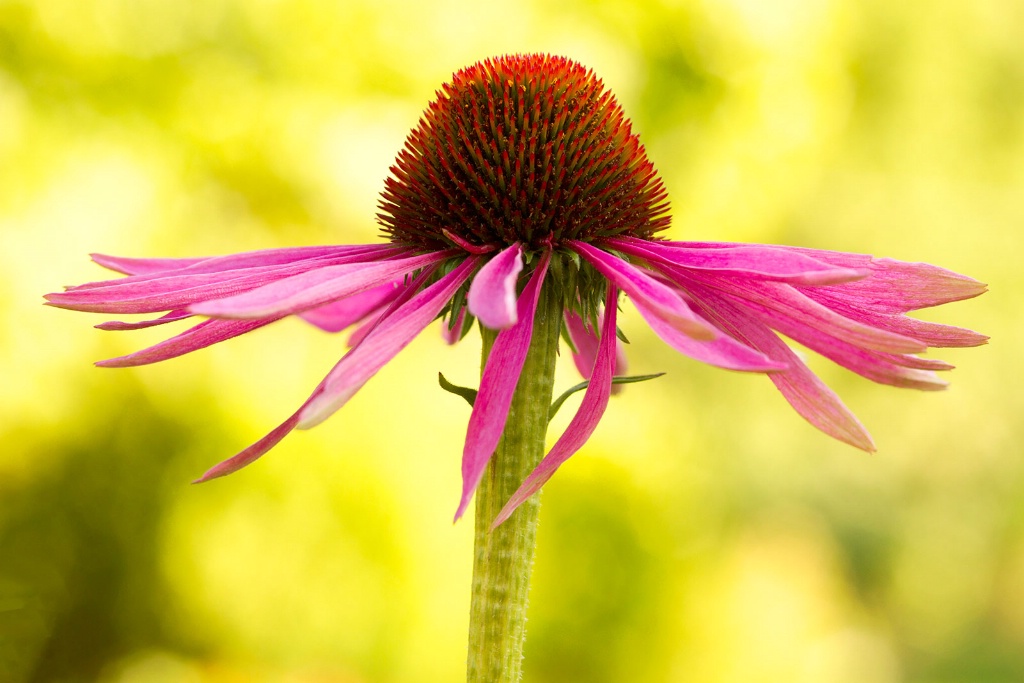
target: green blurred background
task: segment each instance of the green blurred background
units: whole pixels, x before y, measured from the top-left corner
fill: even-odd
[[[341,412],[315,431],[294,434],[258,464],[225,480],[192,487],[187,482],[286,418],[342,353],[344,340],[291,319],[228,343],[153,367],[110,371],[89,363],[155,343],[169,328],[117,334],[93,330],[102,317],[43,308],[40,294],[105,276],[86,254],[204,256],[286,245],[373,241],[376,197],[405,136],[439,85],[461,66],[508,51],[561,53],[591,66],[621,100],[670,189],[674,238],[788,243],[934,262],[990,283],[991,294],[923,314],[991,334],[991,346],[939,354],[959,366],[946,393],[925,394],[876,386],[815,358],[811,362],[872,430],[880,452],[868,456],[818,434],[790,409],[766,379],[704,368],[658,343],[629,306],[623,319],[633,371],[670,373],[617,396],[593,439],[545,489],[525,676],[528,682],[965,683],[1024,681],[1024,482],[1021,368],[1024,190],[1024,7],[1020,0],[822,0],[435,2],[296,0],[0,0],[0,681],[206,682],[437,682],[463,678],[472,523],[450,524],[460,488],[459,457],[469,409],[436,386],[437,370],[463,385],[475,382],[479,337],[449,350],[433,328],[395,360]],[[576,381],[567,362],[557,381],[564,387]]]

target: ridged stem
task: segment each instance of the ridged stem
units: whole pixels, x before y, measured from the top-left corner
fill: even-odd
[[[534,322],[531,344],[513,399],[504,433],[476,492],[475,525],[475,544],[467,674],[467,683],[519,683],[521,676],[529,587],[535,547],[539,502],[539,492],[529,499],[503,524],[491,532],[490,526],[504,505],[543,456],[561,321],[560,301],[546,285],[542,290]],[[484,329],[482,356],[484,365],[497,334]]]

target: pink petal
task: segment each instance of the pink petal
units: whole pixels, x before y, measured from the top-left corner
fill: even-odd
[[[366,338],[345,355],[327,376],[318,392],[300,412],[298,428],[307,429],[321,422],[347,402],[366,382],[399,352],[436,317],[477,266],[478,257],[467,259],[454,270],[441,278],[382,319]]]
[[[447,319],[444,320],[442,326],[442,334],[443,338],[447,344],[453,345],[460,341],[463,335],[464,327],[467,315],[467,310],[466,306],[461,306],[454,321]],[[451,313],[448,314],[450,319]]]
[[[489,329],[507,329],[516,323],[517,317],[516,297],[517,278],[523,267],[522,246],[517,242],[489,260],[473,278],[468,295],[469,310]]]
[[[396,280],[324,305],[304,311],[298,315],[307,322],[327,332],[336,333],[341,331],[361,320],[373,311],[391,302],[400,292],[401,280]]]
[[[279,318],[251,321],[223,320],[206,320],[182,333],[155,345],[128,355],[100,361],[95,364],[100,367],[133,367],[158,362],[183,355],[235,337],[274,322]]]
[[[186,310],[174,310],[156,319],[134,322],[109,321],[94,326],[98,329],[109,331],[125,331],[142,329],[165,324],[192,317],[192,314]]]
[[[204,301],[191,306],[190,310],[195,313],[216,317],[239,318],[258,318],[293,314],[371,289],[448,258],[445,251],[418,256],[370,263],[355,263],[321,267],[314,270],[275,281],[250,291],[220,299]]]
[[[744,343],[764,353],[770,358],[787,366],[786,370],[769,374],[770,379],[796,411],[815,427],[836,439],[866,451],[874,451],[875,447],[868,432],[831,389],[826,386],[769,328],[724,296],[709,288],[695,284],[694,294],[702,310],[719,325]]]
[[[581,255],[597,270],[631,298],[638,309],[660,319],[675,329],[695,339],[710,340],[716,337],[715,331],[693,313],[679,295],[672,289],[639,269],[620,259],[583,242],[569,240],[567,244]]]
[[[509,518],[515,510],[546,483],[559,467],[582,447],[593,433],[607,407],[611,391],[615,364],[616,320],[616,309],[617,291],[613,285],[609,284],[600,344],[590,375],[590,380],[579,408],[565,431],[548,454],[538,465],[508,501],[492,524],[492,530]]]
[[[773,247],[769,245],[737,245],[713,249],[682,246],[686,243],[664,243],[633,238],[616,238],[605,241],[611,246],[623,252],[646,258],[654,257],[687,269],[712,271],[716,274],[737,276],[810,285],[834,284],[860,279],[869,275],[871,271],[865,268],[846,268],[832,265],[799,252]]]
[[[498,334],[486,363],[481,379],[479,391],[470,417],[462,461],[463,491],[455,519],[459,519],[464,513],[504,430],[515,389],[529,349],[533,328],[533,322],[543,281],[550,261],[550,253],[546,251],[518,300],[518,320],[516,324]]]
[[[873,273],[863,280],[844,284],[827,286],[822,289],[849,302],[853,305],[882,313],[902,313],[975,297],[985,292],[987,288],[984,284],[966,276],[927,263],[913,263],[884,258],[873,258],[868,256],[838,252],[790,248],[833,263],[849,267],[868,267]]]

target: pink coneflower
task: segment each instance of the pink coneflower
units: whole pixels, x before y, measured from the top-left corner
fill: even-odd
[[[589,380],[582,402],[565,432],[506,504],[495,522],[502,522],[588,440],[599,422],[624,363],[615,338],[620,291],[624,293],[657,335],[679,353],[725,369],[766,374],[800,415],[828,435],[867,451],[875,448],[866,430],[842,403],[779,338],[778,332],[872,381],[932,391],[946,385],[935,373],[952,367],[944,362],[916,355],[931,347],[962,347],[983,344],[987,338],[968,330],[908,318],[906,312],[979,295],[986,287],[974,280],[931,265],[804,248],[712,242],[670,242],[657,237],[669,224],[667,193],[614,97],[589,70],[569,60],[542,55],[516,55],[486,61],[460,71],[439,92],[407,140],[385,184],[378,216],[386,242],[367,245],[284,248],[219,257],[184,259],[133,259],[94,255],[95,262],[129,277],[78,286],[46,297],[56,307],[111,314],[163,314],[140,322],[106,322],[100,329],[135,329],[187,319],[200,319],[192,328],[146,350],[97,363],[105,367],[126,367],[166,360],[231,338],[294,314],[331,333],[355,327],[351,348],[293,415],[256,443],[206,472],[201,481],[229,474],[258,459],[293,429],[313,427],[339,409],[379,370],[425,328],[440,317],[446,337],[454,344],[470,329],[474,319],[496,333],[471,413],[462,462],[463,490],[456,517],[463,514],[506,427],[510,406],[527,354],[542,293],[555,299],[578,367]]]

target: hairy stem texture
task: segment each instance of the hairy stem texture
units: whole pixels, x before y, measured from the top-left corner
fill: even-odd
[[[550,286],[544,286],[535,318],[530,348],[514,396],[504,433],[476,492],[474,569],[472,591],[467,676],[468,683],[519,683],[521,676],[529,586],[535,548],[539,501],[539,492],[517,509],[510,519],[493,531],[489,528],[504,505],[543,457],[561,320],[560,302]],[[493,331],[484,330],[482,357],[485,364],[496,335]]]

